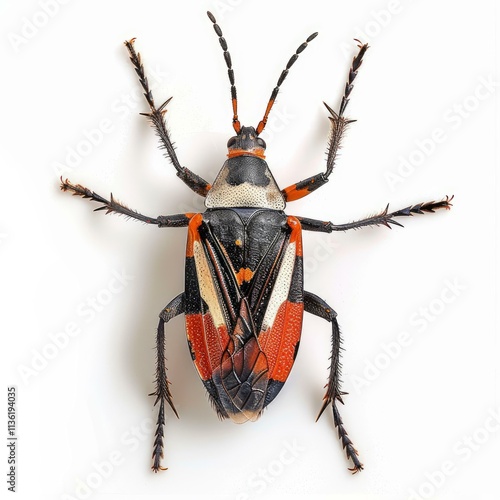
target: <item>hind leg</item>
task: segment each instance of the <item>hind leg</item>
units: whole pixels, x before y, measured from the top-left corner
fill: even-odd
[[[317,421],[326,408],[331,404],[333,412],[334,424],[338,431],[338,435],[346,452],[347,457],[352,460],[354,467],[349,469],[354,473],[363,469],[363,465],[358,458],[358,453],[349,437],[344,425],[337,407],[337,401],[343,403],[342,396],[347,393],[341,391],[340,370],[341,366],[340,361],[341,339],[340,330],[336,318],[337,314],[323,299],[309,292],[304,292],[304,307],[305,311],[329,321],[332,325],[332,334],[331,338],[332,346],[331,360],[329,377],[326,391],[322,407],[318,415]]]
[[[163,310],[160,314],[160,318],[157,333],[156,344],[157,354],[156,377],[156,390],[151,395],[156,397],[154,405],[160,404],[158,414],[152,458],[153,458],[152,471],[165,470],[161,465],[161,458],[163,458],[163,443],[165,419],[165,401],[169,404],[176,416],[178,417],[169,388],[169,384],[165,362],[165,324],[173,318],[184,312],[184,295],[182,292],[170,302]]]

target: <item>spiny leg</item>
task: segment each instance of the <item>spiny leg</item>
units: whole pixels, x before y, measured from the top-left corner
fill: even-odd
[[[442,200],[437,202],[433,201],[413,205],[397,211],[389,213],[388,210],[389,205],[380,213],[374,216],[354,222],[344,224],[336,225],[331,222],[313,219],[298,217],[303,230],[331,233],[333,231],[345,231],[349,229],[356,229],[367,226],[376,226],[383,225],[391,229],[391,224],[403,227],[403,225],[396,221],[393,217],[412,216],[415,214],[434,213],[435,210],[443,208],[449,210],[452,205],[453,196],[449,197],[447,196]]]
[[[358,55],[354,56],[352,61],[340,106],[338,114],[328,105],[324,103],[331,116],[329,118],[331,122],[331,133],[328,147],[327,166],[325,177],[330,175],[334,167],[338,151],[341,146],[342,137],[348,125],[354,121],[346,119],[343,115],[349,101],[349,97],[354,87],[354,81],[362,64],[364,55],[369,47],[368,44],[362,44],[357,40],[359,43],[358,47],[359,49]]]
[[[68,179],[64,180],[61,176],[61,185],[60,187],[62,191],[70,191],[74,195],[83,197],[102,204],[103,205],[93,210],[98,211],[105,210],[106,214],[115,213],[147,223],[152,224],[157,224],[159,223],[158,219],[146,216],[139,213],[116,200],[111,192],[110,200],[108,200],[91,190],[79,184],[73,185]]]
[[[178,414],[173,403],[172,395],[169,388],[169,383],[167,375],[165,352],[165,323],[177,316],[185,312],[184,295],[182,292],[170,302],[160,314],[160,318],[158,328],[156,342],[157,357],[156,376],[156,390],[149,395],[157,396],[154,403],[155,407],[160,402],[157,420],[153,451],[152,457],[153,461],[152,469],[155,473],[161,470],[167,470],[160,465],[162,457],[163,459],[165,414],[165,401],[169,404],[175,415],[179,418]]]
[[[184,227],[188,225],[190,219],[194,214],[190,213],[165,216],[159,216],[155,218],[143,215],[116,200],[111,193],[110,200],[108,200],[87,188],[78,184],[74,185],[67,179],[64,181],[61,176],[61,190],[66,191],[70,191],[74,195],[83,196],[81,197],[103,204],[93,211],[98,211],[105,210],[107,214],[114,213],[128,217],[145,223],[158,225],[158,227]]]
[[[349,470],[355,473],[363,469],[363,465],[358,458],[358,452],[354,447],[343,424],[336,402],[338,401],[343,404],[342,395],[348,394],[341,391],[340,370],[341,372],[340,353],[342,340],[338,323],[336,319],[337,314],[324,300],[312,293],[304,291],[304,310],[309,313],[322,318],[330,322],[332,326],[332,335],[331,339],[332,345],[330,369],[326,392],[323,400],[323,404],[316,420],[318,420],[326,408],[331,404],[333,412],[334,424],[338,431],[338,436],[340,440],[348,458],[352,460],[354,467]]]
[[[343,136],[349,124],[356,120],[346,119],[343,115],[349,101],[349,97],[353,89],[355,79],[362,64],[364,55],[368,48],[368,44],[362,44],[357,40],[360,44],[358,45],[359,51],[353,58],[338,113],[335,112],[328,104],[324,103],[330,114],[329,119],[331,123],[330,133],[327,151],[327,170],[290,186],[282,190],[287,201],[293,201],[301,198],[311,193],[325,184],[333,170],[339,149],[340,149]]]
[[[139,78],[139,81],[144,90],[144,95],[150,107],[150,113],[141,113],[151,121],[161,142],[160,148],[165,150],[167,158],[171,161],[177,171],[177,176],[189,187],[199,195],[204,196],[208,193],[210,186],[205,180],[185,167],[181,166],[176,154],[175,149],[165,123],[164,116],[167,111],[166,107],[172,98],[167,99],[161,106],[156,107],[141,58],[140,54],[135,51],[134,44],[135,38],[124,42],[130,56],[131,61]]]

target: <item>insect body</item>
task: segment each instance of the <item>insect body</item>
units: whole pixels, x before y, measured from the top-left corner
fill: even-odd
[[[133,40],[125,42],[151,111],[146,115],[154,126],[168,157],[187,186],[205,198],[206,212],[197,214],[189,213],[151,218],[134,211],[112,198],[108,200],[82,186],[63,181],[61,188],[102,204],[98,209],[119,214],[161,227],[188,227],[185,269],[185,289],[166,306],[160,314],[157,337],[156,403],[159,407],[152,468],[156,472],[161,469],[166,403],[176,415],[165,367],[165,323],[177,315],[185,314],[188,343],[193,361],[218,415],[239,423],[256,420],[266,406],[274,400],[288,377],[298,351],[304,311],[320,317],[331,323],[332,354],[327,389],[318,418],[328,406],[332,407],[334,423],[355,473],[363,467],[343,425],[337,406],[345,393],[340,389],[340,334],[335,311],[321,298],[303,289],[302,231],[330,232],[377,225],[400,225],[394,218],[451,207],[451,198],[419,204],[390,213],[387,208],[376,216],[338,226],[330,222],[286,215],[284,211],[286,203],[304,197],[325,184],[333,169],[342,137],[349,122],[343,115],[367,46],[360,43],[358,54],[353,58],[339,112],[335,112],[327,105],[331,127],[326,170],[284,189],[279,188],[264,158],[266,144],[260,137],[280,87],[298,56],[317,35],[313,34],[297,49],[279,78],[263,116],[256,128],[241,125],[238,118],[235,80],[227,44],[213,15],[208,13],[223,50],[231,86],[234,136],[228,142],[228,158],[212,185],[180,164],[165,125],[164,116],[169,99],[159,107],[155,105],[140,56],[134,49]]]

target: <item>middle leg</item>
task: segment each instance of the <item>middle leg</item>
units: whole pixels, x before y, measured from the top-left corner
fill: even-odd
[[[120,215],[146,223],[156,225],[161,228],[166,227],[184,227],[188,225],[193,213],[178,214],[165,216],[151,217],[142,214],[128,207],[115,199],[111,192],[110,201],[95,192],[79,184],[75,185],[71,183],[67,178],[64,182],[61,176],[61,190],[72,192],[73,195],[77,195],[81,197],[103,204],[93,211],[105,211],[106,214],[113,213]]]
[[[453,196],[449,197],[447,196],[442,200],[437,202],[433,201],[413,205],[397,211],[388,213],[389,204],[381,213],[371,217],[349,223],[337,225],[332,222],[306,218],[302,217],[298,217],[303,230],[330,233],[334,231],[345,231],[349,229],[356,229],[367,226],[377,226],[382,225],[391,228],[391,224],[403,227],[400,223],[393,219],[396,217],[408,217],[416,214],[433,213],[435,210],[443,208],[449,210],[452,205]]]

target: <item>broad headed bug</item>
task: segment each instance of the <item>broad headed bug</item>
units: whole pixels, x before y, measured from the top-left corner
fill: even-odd
[[[368,44],[359,43],[357,55],[353,58],[338,113],[326,104],[331,125],[327,153],[326,170],[283,189],[279,188],[264,158],[266,144],[260,137],[281,86],[299,55],[318,34],[312,34],[297,49],[282,72],[272,93],[262,119],[256,127],[241,125],[238,116],[238,104],[232,63],[227,44],[213,14],[207,12],[223,50],[231,88],[234,136],[228,140],[228,158],[212,185],[180,164],[164,120],[170,98],[159,107],[155,104],[140,56],[134,47],[134,39],[125,43],[151,111],[144,114],[152,123],[160,140],[160,146],[177,171],[177,176],[190,188],[205,199],[206,212],[149,217],[130,209],[111,196],[109,200],[86,188],[61,179],[61,189],[102,204],[97,210],[119,214],[160,227],[188,227],[184,290],[161,311],[156,340],[157,354],[155,405],[159,403],[152,469],[156,472],[163,468],[159,462],[163,456],[163,433],[166,403],[177,416],[169,387],[165,363],[165,323],[180,314],[185,313],[188,344],[194,364],[219,418],[229,418],[238,423],[256,420],[281,390],[290,372],[298,351],[304,311],[320,317],[331,323],[332,350],[329,377],[323,402],[318,418],[328,406],[332,406],[334,423],[354,473],[364,468],[342,422],[337,406],[344,394],[340,386],[340,332],[334,309],[321,298],[303,288],[302,231],[332,232],[378,225],[402,225],[394,219],[451,207],[451,198],[417,204],[392,212],[387,207],[377,215],[361,220],[344,224],[286,215],[284,211],[286,203],[302,198],[326,184],[333,170],[343,136],[351,121],[343,116]]]

